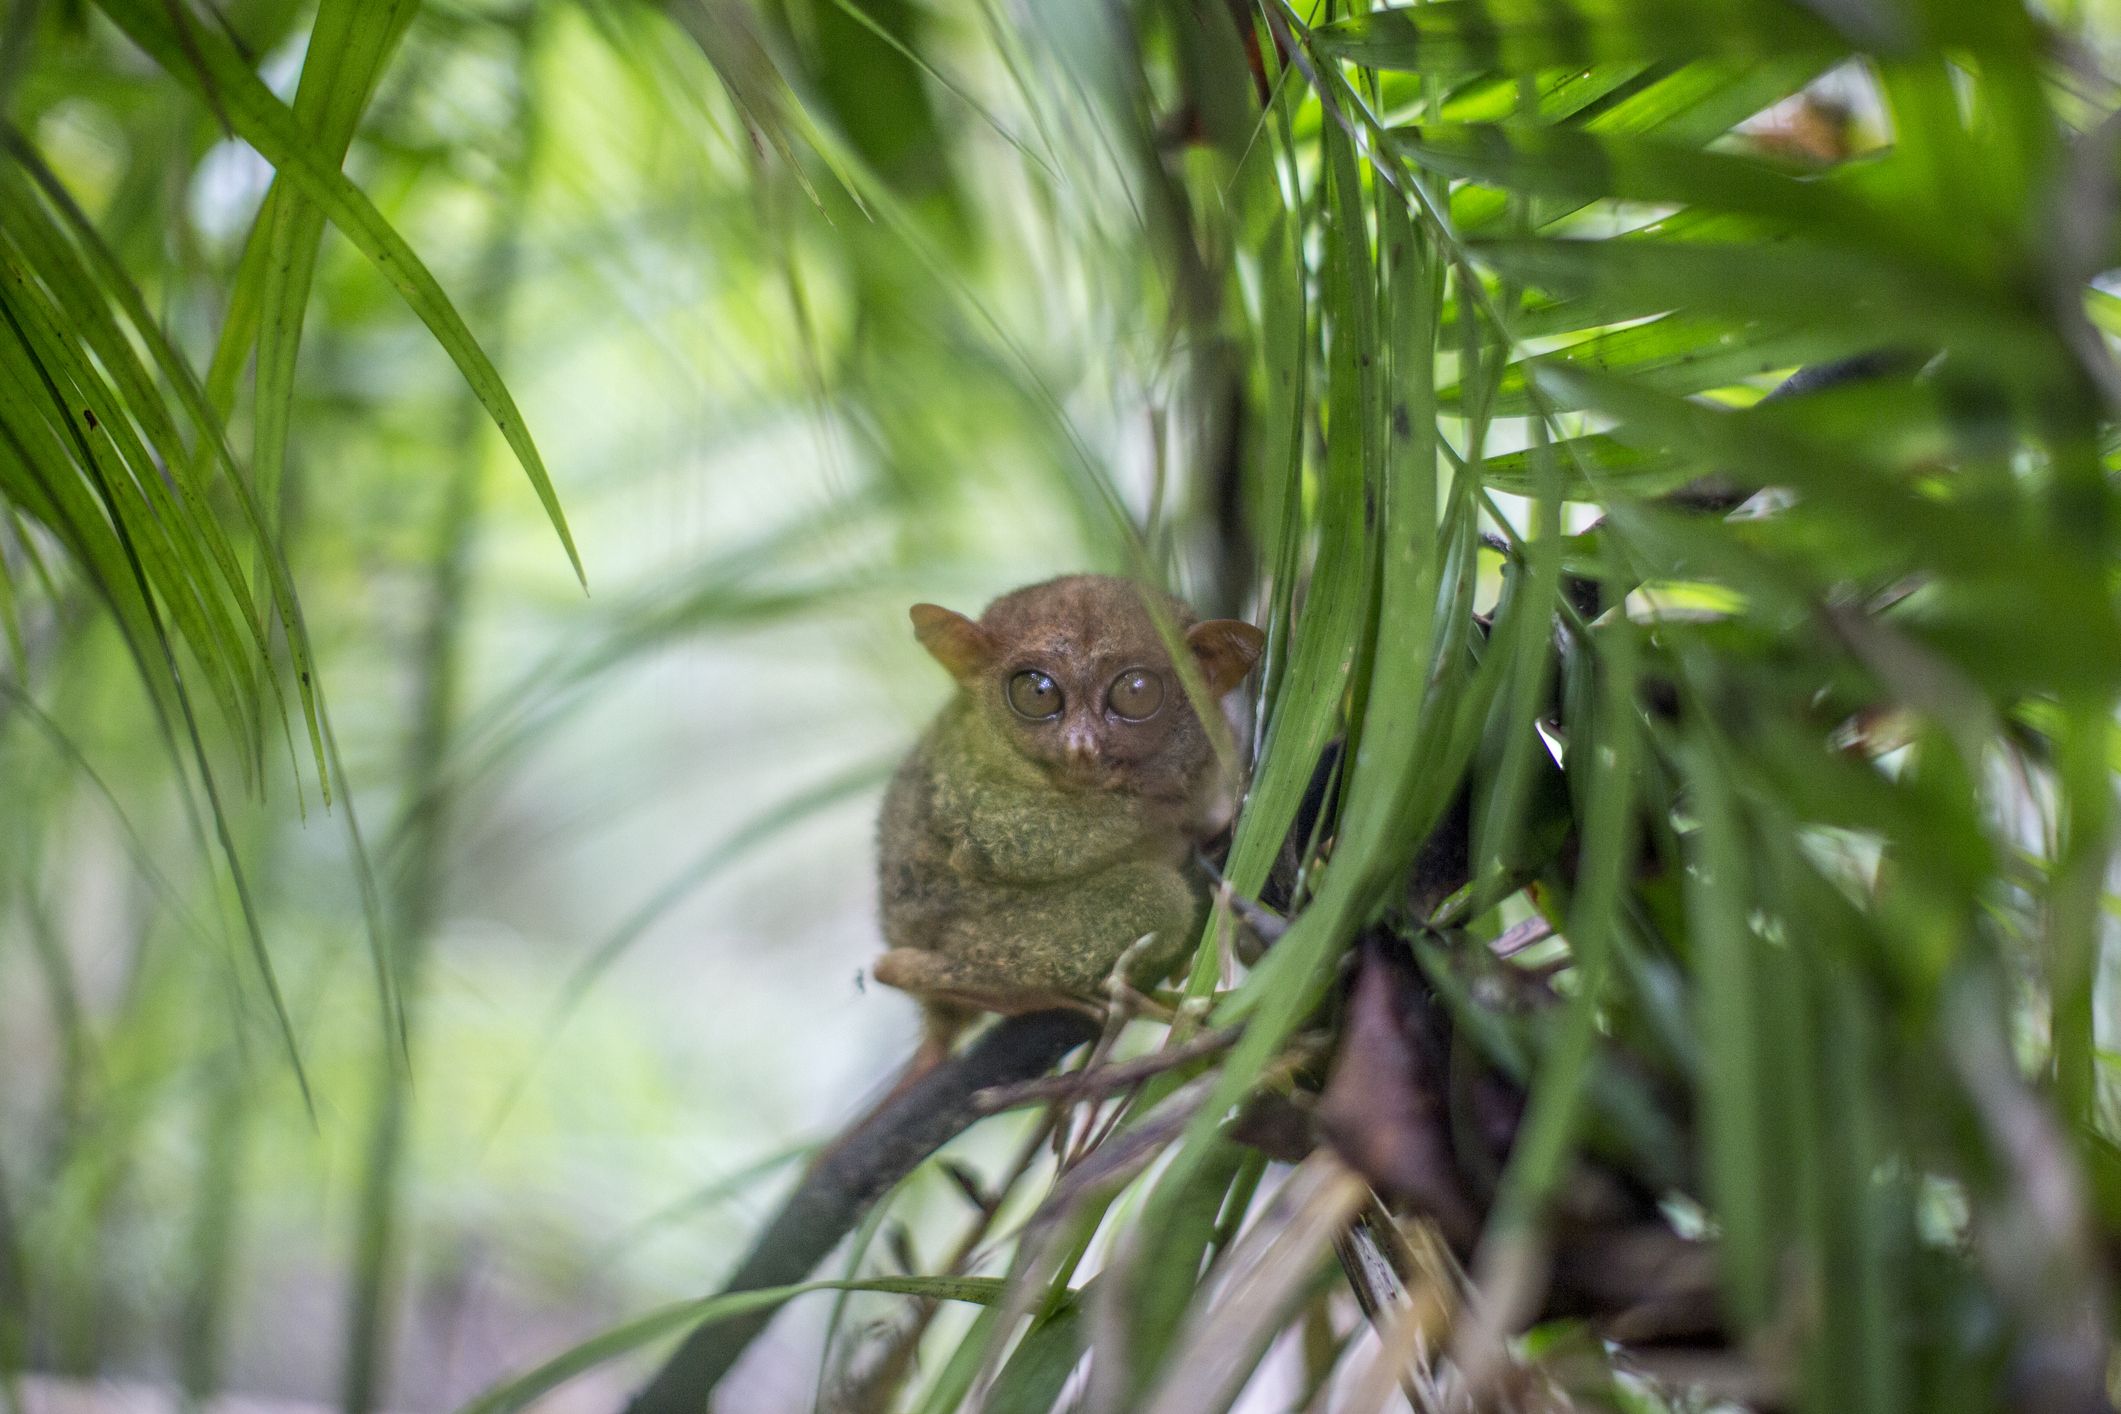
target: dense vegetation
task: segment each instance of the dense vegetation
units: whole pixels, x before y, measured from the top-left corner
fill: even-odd
[[[897,615],[1070,566],[1143,574],[1267,628],[1249,797],[1218,864],[1227,886],[1189,971],[1096,1055],[1142,1062],[1075,1095],[1030,1091],[875,1211],[841,1261],[823,1353],[781,1347],[756,1406],[1221,1411],[1252,1390],[1282,1407],[2094,1410],[2110,1405],[2121,1230],[2113,841],[2121,618],[2115,599],[2121,148],[2111,14],[2057,0],[1445,0],[1376,10],[1182,0],[921,7],[902,0],[12,2],[0,34],[0,1066],[0,1402],[56,1374],[125,1373],[206,1395],[261,1382],[348,1408],[517,1408],[588,1370],[580,1407],[609,1407],[684,1330],[794,1293],[700,1302],[759,1208],[643,1267],[609,1256],[687,1182],[572,1202],[616,1173],[710,1176],[758,1156],[743,1075],[700,1076],[726,1110],[614,1092],[642,1011],[563,1040],[634,947],[754,848],[784,847],[803,880],[865,880],[867,860],[803,832],[864,802],[932,697]],[[857,947],[767,954],[738,992],[632,974],[778,1075],[811,1061],[804,1031],[747,1020],[763,988],[832,1031],[815,987]],[[460,1361],[430,1300],[492,1249],[541,1316]],[[711,1162],[623,1146],[672,1128],[724,1137]],[[659,738],[654,696],[676,682],[699,735]],[[709,678],[651,676],[701,645],[737,645]],[[804,714],[743,708],[778,673]],[[710,752],[705,784],[670,769],[685,745]],[[821,1113],[857,1107],[843,1066]]]

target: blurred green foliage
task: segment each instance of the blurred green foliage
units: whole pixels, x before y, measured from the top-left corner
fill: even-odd
[[[1060,1173],[1036,1117],[996,1119],[965,1145],[984,1209],[932,1164],[871,1220],[803,1342],[763,1351],[724,1406],[1138,1410],[1327,1407],[1695,1407],[1712,1398],[1821,1411],[2102,1408],[2110,1396],[2121,1195],[2115,1080],[2116,428],[2115,20],[2109,6],[1993,0],[1445,0],[1399,7],[810,0],[531,3],[10,0],[0,29],[0,1208],[0,1393],[22,1407],[50,1375],[126,1375],[203,1399],[231,1387],[367,1408],[521,1407],[544,1393],[610,1408],[702,1305],[792,1150],[853,1109],[911,1033],[910,1007],[847,982],[870,954],[866,809],[935,695],[900,617],[914,598],[960,604],[1066,568],[1131,571],[1268,628],[1251,789],[1222,868],[1237,895],[1284,903],[1288,927],[1248,968],[1226,909],[1208,926],[1175,1025],[1132,1027],[1130,1051],[1241,1026],[1235,1046],[1125,1094]],[[1454,1056],[1521,1098],[1465,1234],[1416,1201],[1392,1224],[1327,1145],[1289,1172],[1240,1143],[1259,1095],[1346,1117],[1320,1079],[1390,1050],[1350,997],[1382,976],[1448,1013]],[[1612,1310],[1551,1309],[1596,1185],[1617,1181],[1704,1267],[1717,1354],[1683,1365]],[[1440,825],[1467,848],[1443,889],[1421,872]],[[1872,374],[1763,394],[1801,364]],[[1357,1239],[1382,1243],[1396,1275],[1363,1289]]]

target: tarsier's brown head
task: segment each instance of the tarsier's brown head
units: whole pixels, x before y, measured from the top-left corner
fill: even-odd
[[[1235,620],[1199,621],[1181,601],[1124,579],[1081,574],[1026,587],[995,600],[977,621],[933,604],[916,604],[910,611],[918,638],[969,695],[992,734],[1062,787],[1096,790],[1182,791],[1209,758],[1208,738],[1157,627],[1158,612],[1188,648],[1209,702],[1217,702],[1241,682],[1260,657],[1265,636],[1251,624]]]

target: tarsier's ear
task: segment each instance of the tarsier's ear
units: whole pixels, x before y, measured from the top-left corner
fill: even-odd
[[[1235,688],[1258,661],[1264,648],[1265,636],[1261,630],[1242,620],[1218,619],[1200,622],[1187,630],[1186,637],[1211,695],[1218,698]]]
[[[934,604],[918,603],[908,611],[921,645],[957,679],[964,680],[974,676],[990,663],[996,647],[993,637],[977,623],[963,615]]]

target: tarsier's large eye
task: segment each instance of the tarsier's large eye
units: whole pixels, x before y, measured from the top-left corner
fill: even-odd
[[[1111,710],[1124,719],[1135,721],[1145,720],[1156,714],[1163,702],[1164,691],[1161,679],[1153,672],[1138,668],[1125,671],[1115,679],[1108,692],[1108,702]]]
[[[1036,721],[1050,720],[1061,713],[1064,695],[1050,676],[1035,670],[1025,670],[1014,675],[1007,685],[1006,696],[1010,706],[1021,716]]]

